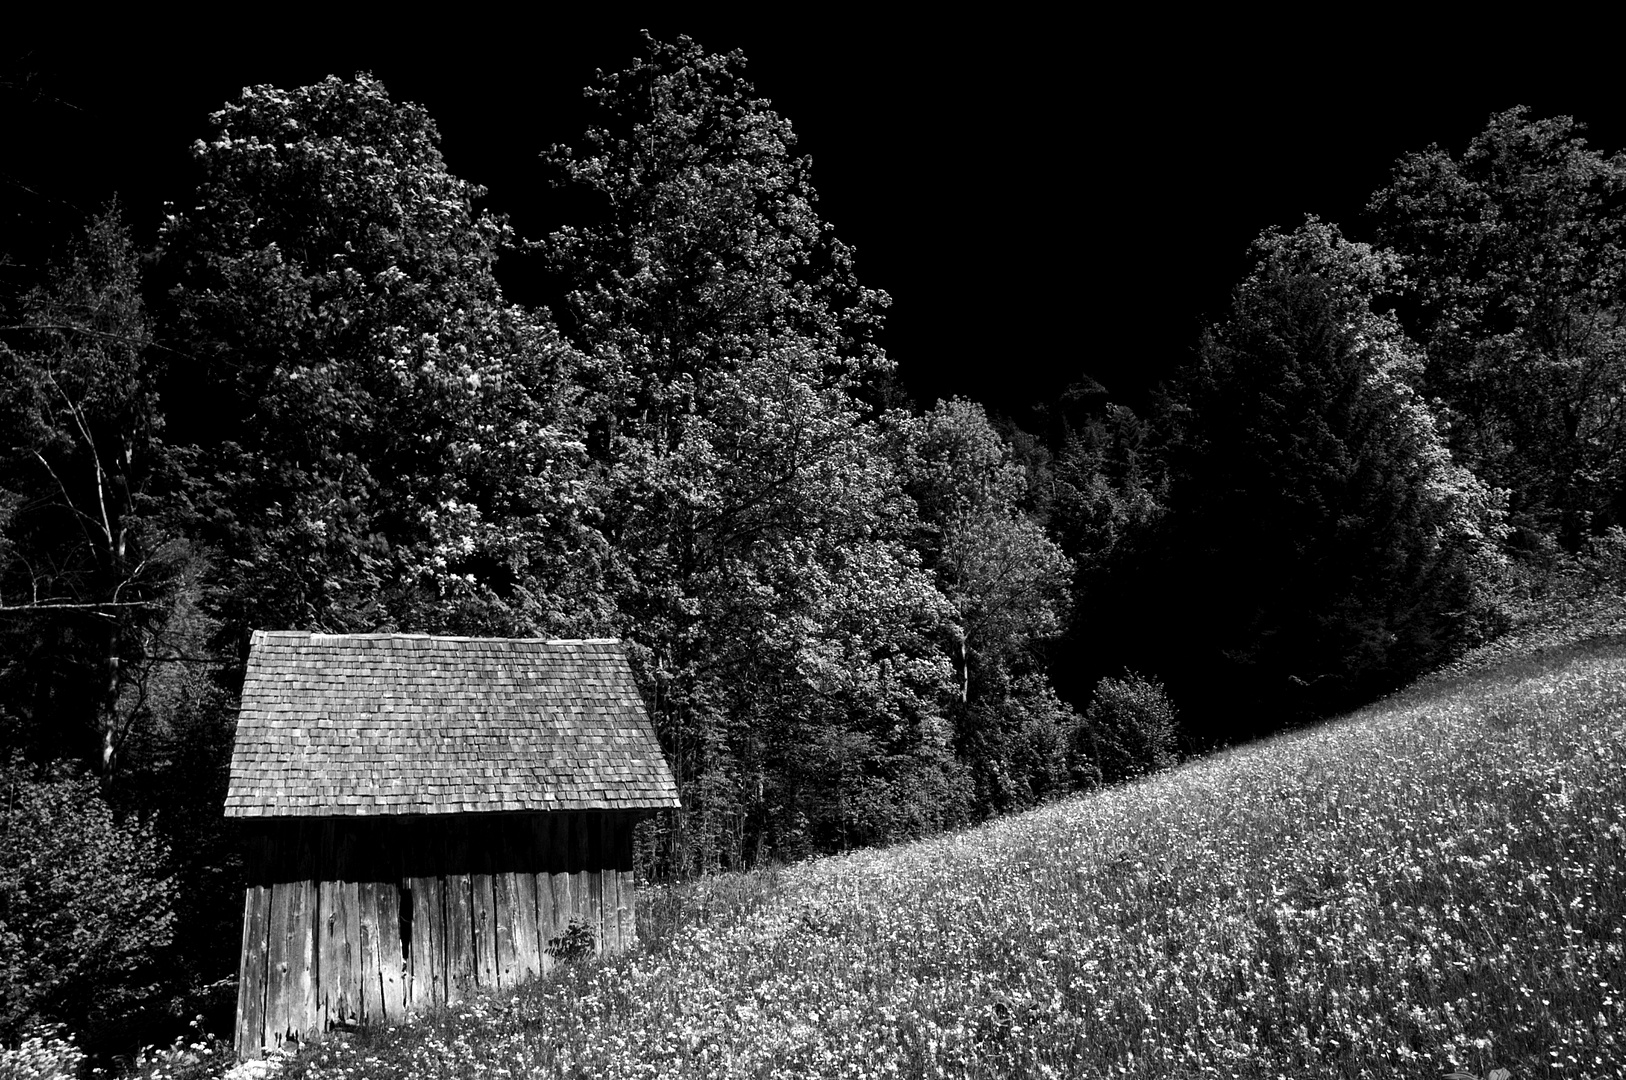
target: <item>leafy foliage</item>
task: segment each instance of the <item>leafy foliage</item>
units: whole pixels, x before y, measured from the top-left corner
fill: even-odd
[[[16,1046],[0,1045],[0,1080],[60,1080],[77,1075],[84,1063],[84,1054],[75,1044],[73,1037],[59,1027],[53,1028],[37,1029],[24,1035]]]
[[[1512,524],[1530,533],[1555,535],[1571,551],[1591,532],[1622,521],[1621,493],[1626,475],[1626,406],[1618,392],[1626,374],[1626,156],[1607,157],[1588,147],[1571,117],[1534,120],[1522,107],[1495,115],[1459,158],[1436,146],[1400,159],[1390,184],[1372,198],[1382,239],[1405,256],[1415,332],[1429,350],[1423,388],[1446,403],[1452,449],[1489,484],[1512,491]]]
[[[163,955],[173,942],[175,885],[167,873],[168,852],[150,827],[134,820],[117,820],[93,778],[68,774],[43,775],[14,757],[0,773],[6,815],[0,826],[0,1038],[10,1042],[31,1022],[66,1023],[72,1031],[106,1033],[128,1022],[163,989],[158,980]]]
[[[558,145],[543,156],[562,177],[597,196],[601,219],[554,233],[546,250],[562,274],[578,285],[569,296],[567,328],[586,343],[593,359],[584,375],[614,436],[623,435],[674,446],[683,414],[703,407],[711,379],[774,347],[804,342],[814,350],[818,381],[835,385],[888,367],[870,339],[888,299],[856,283],[851,252],[815,212],[810,159],[792,156],[793,129],[745,79],[743,54],[715,55],[685,36],[670,44],[646,39],[646,54],[624,71],[604,76],[587,94],[599,107],[599,121],[586,131],[580,151]]]
[[[573,919],[563,933],[548,940],[546,950],[549,955],[557,959],[568,962],[581,960],[594,954],[597,947],[596,936],[592,926]]]
[[[905,488],[919,508],[922,528],[916,545],[935,574],[939,590],[954,607],[951,653],[956,668],[958,699],[952,709],[960,753],[970,770],[979,810],[986,813],[1024,807],[1068,790],[1065,741],[1076,718],[1055,694],[1046,677],[1044,645],[1059,634],[1068,615],[1071,562],[1022,507],[1028,493],[1028,476],[979,405],[959,400],[942,402],[922,416],[892,418]]]
[[[571,358],[546,325],[503,302],[491,268],[509,233],[502,220],[472,209],[482,190],[446,172],[434,126],[422,108],[392,101],[381,83],[365,75],[287,91],[259,86],[211,117],[213,134],[193,147],[203,178],[194,209],[170,217],[162,238],[173,288],[173,331],[187,341],[190,360],[175,373],[217,404],[207,416],[189,416],[177,435],[194,442],[190,507],[196,527],[217,549],[211,600],[229,638],[241,644],[252,626],[294,626],[342,630],[548,623],[566,604],[549,600],[563,566],[555,552],[578,541],[572,492],[581,446],[559,422]],[[492,534],[489,514],[505,517],[508,530]]]
[[[1108,783],[1130,779],[1170,767],[1177,761],[1178,728],[1176,711],[1160,682],[1127,671],[1122,678],[1104,678],[1097,683],[1092,699],[1074,735],[1072,754],[1079,767],[1098,770],[1100,780]]]
[[[545,249],[572,283],[565,324],[586,356],[580,374],[618,628],[635,646],[664,746],[677,774],[687,810],[662,842],[671,865],[716,867],[773,848],[793,853],[914,833],[955,818],[951,751],[936,712],[947,670],[934,632],[948,612],[908,544],[914,513],[881,451],[859,394],[889,366],[868,340],[886,298],[856,284],[848,251],[816,215],[807,161],[791,156],[792,131],[744,79],[742,55],[717,56],[682,38],[675,45],[649,41],[646,55],[589,91],[602,110],[579,151],[557,146],[546,156],[562,176],[598,197],[602,220],[555,233]]]
[[[1054,671],[1058,689],[1071,701],[1088,701],[1096,679],[1137,664],[1171,671],[1181,665],[1180,656],[1170,654],[1169,622],[1175,617],[1167,600],[1169,576],[1160,544],[1168,513],[1166,471],[1158,457],[1160,433],[1125,406],[1108,402],[1077,427],[1069,428],[1050,474],[1045,510],[1051,535],[1074,564],[1072,615],[1053,651],[1070,659]]]
[[[165,1046],[145,1046],[128,1064],[127,1080],[219,1080],[248,1071],[252,1080],[274,1075],[277,1070],[275,1063],[262,1061],[246,1070],[238,1062],[235,1048],[226,1040],[210,1035],[202,1029],[201,1017],[192,1021],[187,1032],[177,1037]]]

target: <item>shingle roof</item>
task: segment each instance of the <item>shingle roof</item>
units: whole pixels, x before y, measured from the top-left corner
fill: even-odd
[[[482,639],[389,634],[341,635],[256,631],[252,639],[235,741],[225,812],[229,817],[419,814],[525,810],[647,809],[679,806],[677,792],[621,645],[613,640]]]

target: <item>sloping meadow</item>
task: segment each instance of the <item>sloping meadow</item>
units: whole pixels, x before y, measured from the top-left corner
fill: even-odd
[[[291,1071],[299,1077],[1437,1077],[1443,1074],[1626,1078],[1626,639],[1504,658],[1493,670],[1428,684],[1338,722],[1190,763],[1170,773],[929,842],[820,860],[759,878],[727,878],[643,900],[650,912],[688,911],[681,925],[644,950],[602,966],[587,965],[507,999],[481,999],[389,1032],[307,1050]]]

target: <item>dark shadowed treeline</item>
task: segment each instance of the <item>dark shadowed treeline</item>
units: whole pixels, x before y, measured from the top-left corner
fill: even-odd
[[[680,876],[914,837],[1167,765],[1181,752],[1323,714],[1389,689],[1498,627],[1498,588],[1619,540],[1622,445],[1617,163],[1583,149],[1570,126],[1503,115],[1460,161],[1435,150],[1405,161],[1373,204],[1387,248],[1355,242],[1321,221],[1259,238],[1253,269],[1152,413],[1140,418],[1085,381],[1027,431],[969,401],[908,404],[874,338],[890,300],[860,282],[852,254],[823,219],[790,126],[744,80],[744,60],[665,43],[589,90],[598,117],[575,146],[538,147],[581,216],[549,237],[522,239],[443,163],[432,118],[365,75],[298,88],[252,87],[212,116],[193,148],[196,190],[177,193],[152,250],[137,249],[117,204],[92,217],[54,263],[10,275],[0,348],[0,749],[7,808],[0,853],[0,1039],[39,1021],[65,1023],[99,1048],[123,1047],[194,1011],[230,1007],[240,914],[235,844],[220,817],[242,666],[251,629],[625,638],[685,806],[640,835],[643,872]],[[561,300],[551,311],[505,300],[497,261],[521,252],[545,262]],[[14,843],[18,830],[50,830],[54,847]],[[64,944],[62,911],[89,905]],[[1563,214],[1515,213],[1545,198]]]
[[[1576,583],[1615,580],[1626,546],[1626,353],[1622,339],[1626,157],[1591,150],[1572,119],[1535,120],[1519,109],[1496,115],[1460,155],[1435,146],[1402,158],[1369,206],[1372,244],[1350,241],[1337,226],[1311,219],[1292,231],[1268,230],[1253,246],[1254,267],[1145,419],[1107,403],[1087,386],[1051,413],[1056,456],[1047,466],[1050,529],[1075,564],[1074,621],[1054,654],[1082,667],[1074,683],[1058,668],[1057,685],[1075,702],[1095,678],[1130,667],[1160,674],[1182,711],[1182,736],[1194,747],[1248,737],[1368,701],[1506,625],[1509,611]]]

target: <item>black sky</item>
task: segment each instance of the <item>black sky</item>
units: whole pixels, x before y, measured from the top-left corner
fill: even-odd
[[[189,143],[205,133],[205,118],[249,83],[296,85],[370,69],[397,98],[422,103],[437,120],[451,170],[490,189],[486,205],[507,213],[522,235],[541,236],[568,212],[536,158],[549,143],[576,141],[585,120],[580,91],[596,70],[622,68],[638,50],[640,24],[664,38],[687,32],[713,50],[743,49],[757,88],[792,122],[813,165],[823,214],[858,252],[860,278],[894,297],[884,343],[917,398],[964,394],[1021,417],[1086,373],[1132,404],[1189,352],[1202,321],[1219,313],[1257,232],[1314,213],[1364,237],[1363,204],[1399,154],[1435,141],[1458,151],[1492,112],[1525,102],[1540,115],[1567,113],[1587,122],[1593,145],[1611,152],[1626,144],[1620,91],[1601,27],[1549,24],[1511,28],[1497,41],[1374,24],[1300,28],[1285,38],[1279,26],[1126,24],[1011,18],[998,22],[879,22],[858,12],[841,19],[776,23],[675,17],[563,26],[542,16],[507,24],[497,15],[438,31],[418,25],[347,31],[291,16],[274,27],[246,20],[237,25],[23,28],[0,49],[3,102],[6,249],[27,260],[37,239],[118,191],[131,221],[150,236],[165,200],[187,198]],[[515,299],[540,300],[523,265],[499,270]]]

